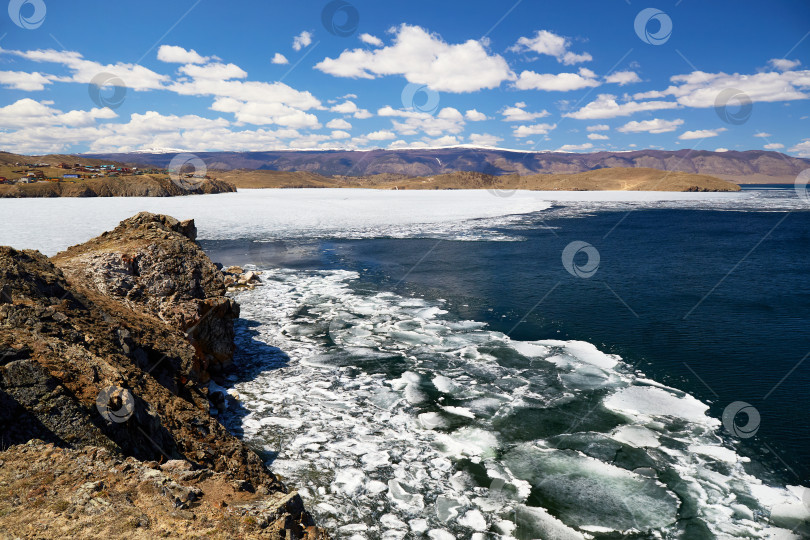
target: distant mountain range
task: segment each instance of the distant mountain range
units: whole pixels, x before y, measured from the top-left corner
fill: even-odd
[[[462,147],[451,148],[353,151],[345,150],[240,152],[199,152],[194,154],[202,159],[209,169],[218,170],[246,169],[288,171],[305,171],[322,175],[364,176],[378,174],[401,174],[411,176],[424,176],[460,171],[473,171],[496,175],[508,174],[575,173],[614,167],[642,167],[709,175],[739,183],[792,183],[801,171],[810,167],[810,160],[788,156],[777,152],[755,150],[718,152],[690,150],[643,150],[624,152],[569,153],[555,152],[525,152],[497,149]],[[87,154],[84,156],[127,163],[167,167],[176,153],[161,153],[139,152],[131,153]]]

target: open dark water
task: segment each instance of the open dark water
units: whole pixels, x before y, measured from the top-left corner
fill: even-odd
[[[597,207],[578,214],[550,211],[525,216],[519,222],[497,231],[521,241],[458,241],[434,238],[338,240],[279,240],[258,244],[249,239],[201,242],[212,258],[225,264],[249,264],[299,270],[346,270],[359,273],[350,286],[359,292],[381,291],[442,302],[448,318],[481,321],[516,340],[577,340],[592,343],[602,351],[620,355],[623,361],[657,382],[685,391],[710,405],[710,416],[721,418],[729,405],[740,401],[753,407],[752,417],[741,413],[730,417],[749,431],[731,433],[729,422],[719,431],[740,454],[751,457],[756,475],[786,484],[810,486],[810,304],[810,210],[756,211],[639,208],[629,211],[613,208],[603,211]],[[563,267],[562,252],[573,241],[588,242],[599,254],[599,267],[590,278],[575,277]],[[573,261],[582,267],[586,262],[586,254],[580,252]]]

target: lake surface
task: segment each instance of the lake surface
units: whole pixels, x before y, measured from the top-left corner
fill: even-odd
[[[240,395],[222,420],[252,443],[276,471],[299,489],[315,515],[338,538],[400,538],[427,533],[431,538],[583,538],[630,538],[798,537],[808,534],[810,464],[810,360],[808,254],[810,246],[810,204],[790,187],[754,186],[735,194],[404,192],[366,192],[354,190],[246,190],[236,194],[168,199],[23,200],[0,201],[5,220],[0,242],[53,252],[95,235],[142,208],[197,220],[201,243],[213,259],[227,264],[251,264],[264,271],[264,286],[238,295],[243,317],[238,329],[240,375],[228,381]]]

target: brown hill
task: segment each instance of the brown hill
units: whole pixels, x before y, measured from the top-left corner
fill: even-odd
[[[183,188],[164,175],[140,175],[109,178],[96,178],[72,182],[66,181],[55,182],[49,181],[42,181],[30,184],[0,185],[0,198],[55,197],[163,197],[231,192],[235,191],[235,186],[217,179],[205,179],[188,183]]]
[[[717,152],[698,150],[641,150],[625,152],[566,153],[560,152],[525,152],[499,149],[458,147],[454,148],[353,151],[346,150],[322,151],[212,152],[196,153],[210,169],[224,170],[235,169],[261,169],[277,171],[301,171],[323,176],[369,176],[379,174],[388,174],[424,177],[458,171],[472,171],[495,175],[516,174],[522,175],[576,173],[605,168],[649,168],[714,176],[739,183],[793,183],[800,172],[810,167],[810,160],[786,155],[778,152],[756,150]],[[133,164],[147,164],[166,167],[175,154],[130,153],[90,154],[94,158],[106,158]]]
[[[326,177],[307,172],[259,171],[244,170],[223,172],[220,176],[239,188],[290,188],[313,187],[391,189],[444,189],[553,190],[626,190],[653,191],[736,191],[740,189],[736,184],[709,176],[678,172],[670,172],[647,168],[612,168],[569,174],[541,174],[521,176],[515,174],[498,176],[477,172],[462,171],[422,177],[409,177],[401,175],[385,174],[363,177],[350,177],[344,176]]]

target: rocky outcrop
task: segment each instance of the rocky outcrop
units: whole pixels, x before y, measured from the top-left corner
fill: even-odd
[[[227,182],[215,179],[175,182],[166,177],[144,175],[127,177],[90,179],[79,182],[41,182],[29,184],[0,185],[0,198],[57,197],[163,197],[234,192],[236,188]]]
[[[120,461],[128,457],[143,463],[179,460],[190,471],[207,471],[239,486],[241,500],[260,506],[276,498],[295,511],[282,511],[267,530],[288,531],[292,538],[305,537],[311,522],[300,501],[264,466],[261,458],[211,417],[208,382],[231,362],[233,351],[233,319],[238,316],[238,305],[225,296],[224,276],[196,244],[193,221],[181,222],[166,216],[143,213],[122,222],[116,229],[50,259],[37,252],[0,248],[0,449],[38,439],[71,452],[98,446]],[[194,506],[211,499],[213,491],[199,485],[201,493],[184,503]],[[15,529],[0,507],[0,537]],[[96,519],[116,519],[112,511]],[[21,513],[32,511],[23,499]],[[100,480],[89,474],[81,483]],[[9,452],[20,452],[16,446],[1,454]]]
[[[33,440],[0,453],[0,537],[69,538],[121,538],[150,539],[158,537],[187,538],[287,538],[285,525],[303,513],[301,501],[295,494],[264,492],[259,496],[244,490],[240,482],[229,479],[227,475],[206,469],[190,469],[188,462],[173,460],[161,464],[126,458],[102,448],[90,446],[78,449],[61,448],[53,444]],[[315,528],[308,526],[302,532],[312,538],[320,536]]]

